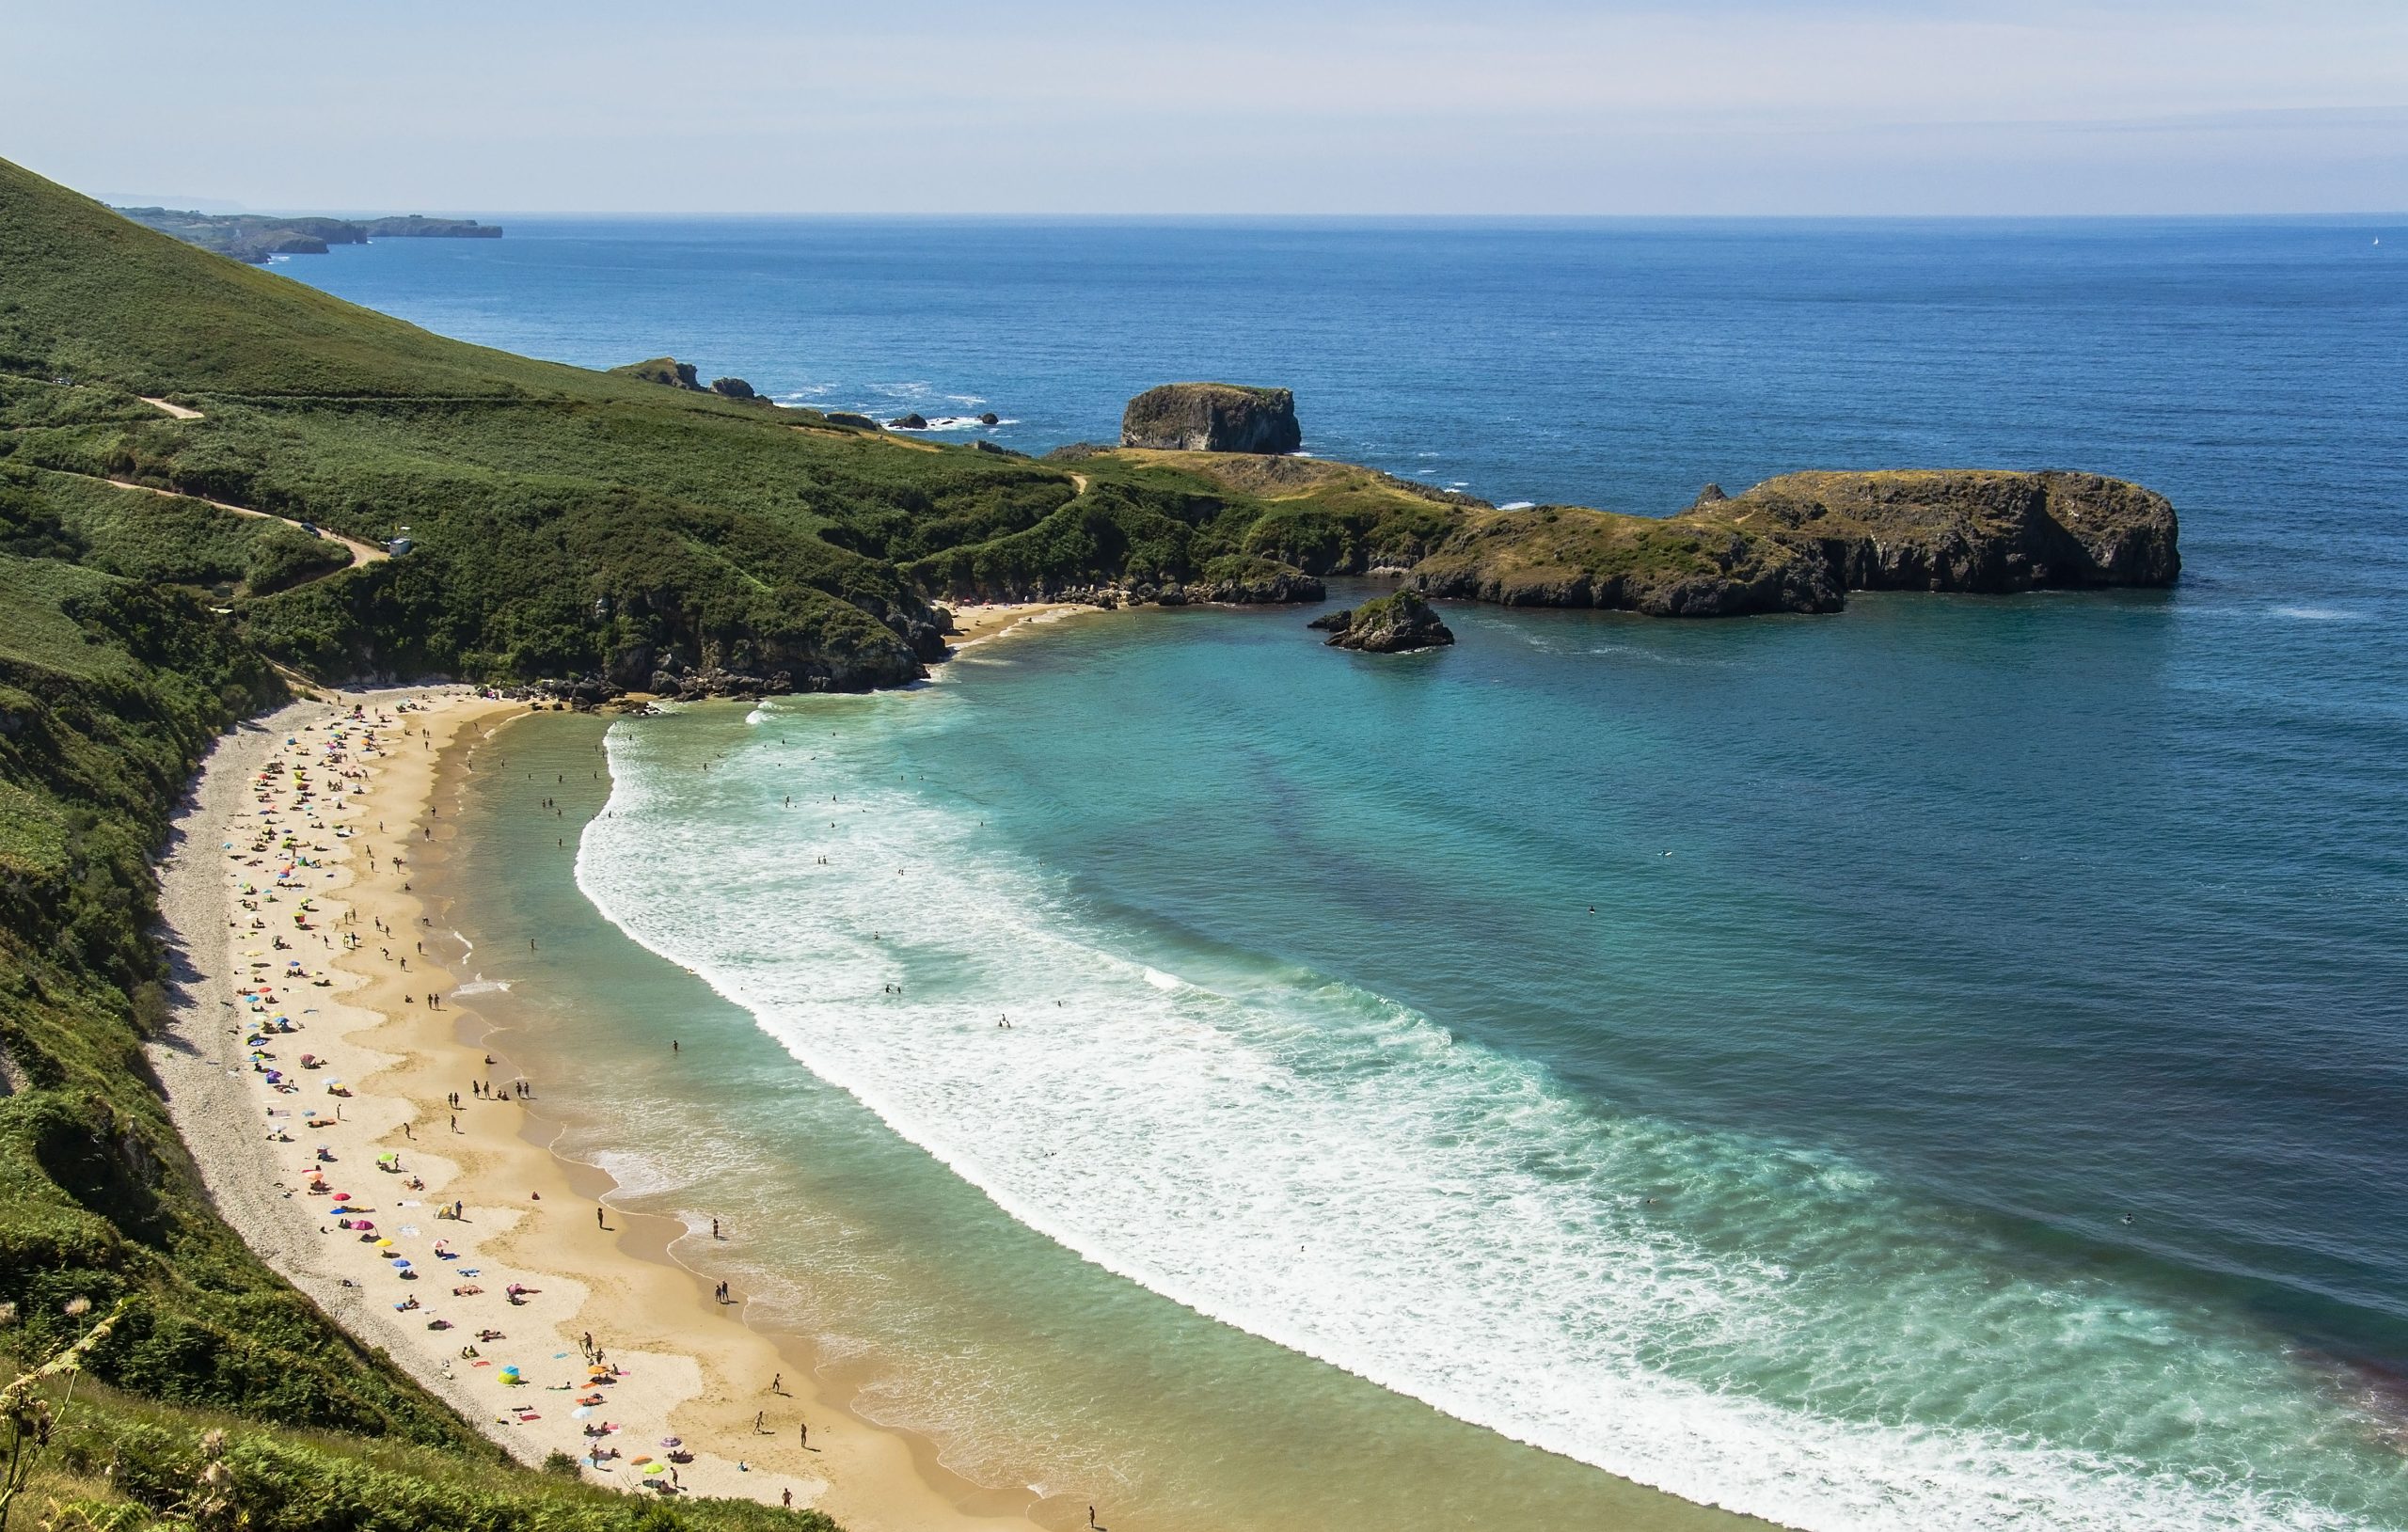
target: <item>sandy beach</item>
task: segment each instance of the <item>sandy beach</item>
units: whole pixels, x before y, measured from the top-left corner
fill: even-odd
[[[444,825],[437,786],[466,750],[528,707],[452,687],[357,694],[296,703],[223,737],[208,761],[161,867],[162,899],[180,975],[176,1025],[151,1053],[178,1125],[221,1209],[261,1256],[342,1323],[529,1463],[569,1453],[589,1480],[653,1493],[738,1497],[823,1509],[852,1528],[1030,1526],[1027,1496],[987,1493],[943,1472],[926,1441],[864,1422],[825,1398],[797,1353],[743,1323],[742,1294],[726,1299],[670,1254],[682,1226],[610,1210],[608,1177],[549,1152],[540,1090],[487,1048],[474,1005],[451,999],[456,977],[439,966],[412,865]]]
[[[949,640],[957,650],[1016,633],[1026,633],[1083,612],[1100,611],[1105,608],[1069,602],[979,603],[951,608],[956,628]]]

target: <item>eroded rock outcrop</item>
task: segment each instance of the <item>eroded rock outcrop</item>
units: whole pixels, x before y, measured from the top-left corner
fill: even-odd
[[[1124,409],[1121,435],[1122,447],[1169,450],[1255,453],[1289,453],[1301,448],[1301,435],[1291,390],[1206,382],[1166,384],[1134,397]]]
[[[1307,624],[1311,628],[1333,631],[1327,645],[1370,653],[1402,653],[1452,644],[1456,640],[1426,600],[1409,589],[1348,610],[1329,614]]]
[[[2170,585],[2180,572],[2176,512],[2163,497],[2136,484],[2091,474],[2066,471],[1902,470],[1855,473],[1798,473],[1770,480],[1732,499],[1698,509],[1736,527],[1814,552],[1842,589],[2006,592],[2041,588]]]
[[[1267,559],[1240,557],[1213,561],[1206,569],[1203,577],[1186,586],[1188,599],[1228,605],[1279,605],[1319,602],[1326,599],[1326,587],[1322,579],[1290,564]]]
[[[1473,513],[1411,570],[1413,586],[1429,593],[1513,605],[1606,608],[1670,617],[1837,611],[1854,589],[2006,593],[2040,588],[2169,585],[2179,574],[2178,517],[2164,498],[2135,484],[2084,473],[1981,470],[1892,470],[1784,475],[1730,498],[1711,484],[1686,512],[1668,518],[1636,517],[1565,506]]]
[[[693,364],[677,362],[673,357],[662,356],[610,369],[611,375],[625,376],[687,391],[699,392],[709,391],[698,380],[697,369]]]

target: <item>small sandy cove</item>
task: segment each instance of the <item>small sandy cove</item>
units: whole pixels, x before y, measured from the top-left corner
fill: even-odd
[[[223,737],[209,759],[161,868],[163,908],[179,959],[180,1003],[173,1033],[151,1050],[176,1121],[220,1209],[257,1251],[342,1324],[530,1463],[556,1450],[578,1457],[589,1480],[646,1493],[738,1497],[823,1509],[855,1530],[1029,1527],[1027,1497],[982,1493],[939,1468],[926,1442],[863,1422],[821,1395],[805,1358],[742,1323],[743,1308],[666,1254],[676,1225],[607,1209],[608,1177],[551,1155],[515,1069],[476,1042],[485,1030],[421,944],[436,946],[410,881],[418,851],[433,840],[435,782],[448,746],[483,736],[527,706],[452,687],[354,694],[296,703]]]

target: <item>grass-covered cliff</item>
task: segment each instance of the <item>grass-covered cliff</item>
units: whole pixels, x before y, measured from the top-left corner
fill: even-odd
[[[13,1524],[191,1524],[195,1506],[215,1494],[220,1524],[294,1529],[374,1524],[394,1527],[710,1528],[826,1524],[749,1507],[652,1508],[508,1465],[498,1450],[261,1263],[210,1206],[146,1067],[142,1046],[166,1015],[166,959],[155,939],[151,859],[201,752],[234,719],[281,699],[285,687],[258,652],[196,592],[161,577],[244,568],[242,551],[203,543],[180,566],[172,550],[113,548],[98,561],[135,564],[138,578],[95,566],[90,548],[68,525],[29,524],[21,514],[0,522],[0,1387],[113,1316],[14,1510]],[[11,1420],[0,1419],[0,1458],[19,1443]],[[55,1405],[65,1389],[36,1390]]]

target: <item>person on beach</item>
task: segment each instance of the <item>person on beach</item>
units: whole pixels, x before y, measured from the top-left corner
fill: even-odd
[[[799,1422],[799,1445],[803,1450],[808,1450],[808,1429],[807,1422]]]

